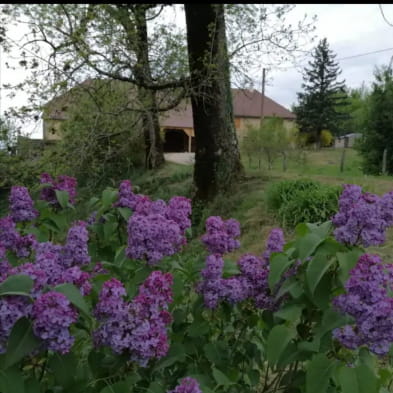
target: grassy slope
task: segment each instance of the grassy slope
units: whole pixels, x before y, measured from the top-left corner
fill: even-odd
[[[266,237],[271,229],[280,225],[273,215],[267,210],[265,202],[265,190],[270,183],[284,179],[309,178],[325,183],[339,185],[349,183],[361,185],[365,191],[381,194],[393,190],[393,178],[386,176],[373,176],[363,175],[360,166],[360,158],[355,150],[347,148],[344,173],[340,172],[341,149],[324,149],[320,151],[306,151],[306,161],[292,159],[288,161],[288,170],[283,173],[281,160],[276,161],[272,170],[268,172],[266,162],[262,161],[261,169],[258,169],[258,159],[253,159],[250,168],[248,158],[243,158],[246,175],[232,192],[230,197],[220,197],[214,205],[210,207],[206,215],[220,215],[226,218],[233,217],[240,221],[242,230],[241,243],[242,247],[233,254],[233,258],[247,252],[260,254],[263,250]],[[385,256],[391,255],[393,251],[393,230],[388,233],[386,245],[374,249],[370,248],[369,252],[377,252]],[[180,194],[188,193],[191,189],[187,179],[183,179],[181,184],[173,184],[172,188],[177,190]],[[172,178],[176,173],[176,167],[186,177],[185,166],[171,164]],[[287,231],[286,235],[289,239],[292,235],[291,231]],[[196,239],[192,248],[199,251],[199,247],[195,245]],[[181,191],[184,185],[188,186]]]

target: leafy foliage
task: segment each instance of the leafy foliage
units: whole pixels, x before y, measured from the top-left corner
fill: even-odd
[[[388,150],[386,166],[388,174],[393,174],[393,156],[390,147],[392,145],[393,125],[393,120],[392,113],[390,109],[393,102],[393,76],[392,69],[384,67],[375,71],[375,79],[368,100],[368,108],[363,137],[359,145],[359,150],[363,159],[363,172],[370,174],[380,174],[382,170],[383,153],[386,147]]]
[[[338,199],[340,191],[338,187],[327,186],[315,181],[309,180],[285,180],[280,182],[272,184],[267,191],[267,205],[277,216],[283,225],[289,227],[293,227],[302,222],[323,222],[329,220],[337,210],[338,206]]]

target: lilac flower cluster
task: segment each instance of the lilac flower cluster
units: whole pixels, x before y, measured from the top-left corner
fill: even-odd
[[[59,208],[59,204],[57,200],[55,190],[63,191],[67,191],[69,195],[69,201],[71,204],[75,204],[77,182],[75,178],[64,175],[59,175],[55,181],[48,173],[43,173],[40,177],[40,184],[48,184],[48,186],[43,188],[40,195],[40,199],[47,201],[50,204]]]
[[[38,216],[38,212],[33,206],[33,201],[31,198],[27,188],[20,186],[12,186],[9,198],[10,208],[10,215],[14,222],[28,221],[32,221]]]
[[[101,324],[94,334],[94,341],[97,346],[110,346],[115,353],[127,353],[131,358],[144,368],[151,358],[160,358],[166,355],[169,348],[166,327],[171,321],[171,316],[167,310],[169,304],[172,300],[172,293],[171,288],[173,280],[171,274],[154,270],[140,287],[138,295],[130,302],[126,302],[123,298],[126,294],[124,287],[118,280],[112,279],[104,283],[94,313]]]
[[[113,205],[119,207],[127,207],[133,209],[133,214],[129,219],[127,227],[128,231],[128,246],[126,250],[126,254],[129,258],[136,259],[146,260],[148,264],[155,265],[163,258],[174,254],[186,243],[185,230],[190,227],[191,222],[189,217],[191,213],[191,204],[189,199],[184,197],[173,197],[167,204],[162,200],[153,201],[147,196],[139,194],[133,194],[130,180],[125,180],[121,182],[119,189],[118,201]]]
[[[88,245],[87,245],[89,237],[88,232],[86,228],[87,224],[83,221],[78,221],[68,230],[67,240],[63,250],[63,264],[67,267],[78,265],[84,265],[90,263],[90,257],[88,253]]]
[[[179,226],[174,221],[170,220],[159,214],[155,214],[143,215],[135,213],[130,218],[128,222],[128,246],[126,250],[126,254],[129,258],[136,259],[146,260],[149,265],[157,264],[163,257],[175,254],[185,242],[185,238]]]
[[[240,237],[240,223],[234,219],[229,219],[225,221],[219,216],[211,216],[206,221],[206,234],[202,236],[201,240],[205,245],[210,253],[223,255],[224,254],[232,251],[240,247],[240,242],[234,238]]]
[[[21,258],[25,258],[29,256],[37,243],[35,236],[31,234],[23,236],[16,230],[16,225],[11,216],[8,216],[0,219],[0,247],[6,250],[12,251],[16,253],[17,257]]]
[[[392,291],[393,265],[384,263],[378,255],[365,254],[359,258],[356,266],[350,271],[350,277],[345,285],[346,293],[338,296],[332,302],[340,312],[348,314],[354,319],[354,324],[345,326],[334,330],[333,335],[342,345],[350,349],[355,349],[361,346],[366,346],[374,353],[378,355],[384,355],[388,352],[393,341],[393,300],[388,293]]]
[[[362,187],[355,185],[346,184],[339,200],[339,212],[333,216],[332,221],[335,227],[334,234],[337,240],[343,243],[351,245],[361,244],[365,247],[380,245],[385,242],[385,232],[388,227],[393,225],[393,192],[388,193],[380,197],[374,194],[366,193],[362,193]]]
[[[69,328],[72,323],[76,322],[77,318],[77,314],[66,297],[66,296],[58,292],[48,292],[38,297],[33,305],[32,313],[34,334],[38,337],[42,339],[46,347],[51,350],[64,354],[68,352],[72,346],[75,339],[69,332]]]
[[[197,381],[194,379],[190,377],[186,377],[181,380],[180,383],[174,390],[168,391],[168,393],[202,393],[202,392]]]
[[[284,236],[283,232],[281,228],[273,228],[269,234],[266,244],[266,249],[264,253],[263,254],[263,258],[268,261],[270,257],[270,255],[274,252],[281,252],[283,251],[283,247],[285,243]]]
[[[256,307],[263,309],[276,309],[282,299],[275,299],[275,295],[285,279],[296,273],[299,264],[298,263],[291,269],[287,273],[283,280],[277,285],[277,289],[272,293],[268,284],[268,278],[270,269],[269,262],[269,257],[272,252],[279,252],[283,251],[284,239],[281,229],[277,228],[272,230],[266,242],[266,250],[262,257],[258,257],[251,254],[246,254],[240,257],[238,263],[240,274],[224,279],[223,274],[224,261],[221,254],[212,254],[207,257],[205,267],[201,272],[202,279],[197,285],[196,291],[203,295],[206,308],[215,309],[221,301],[227,301],[232,304],[238,303],[247,299],[253,299]]]

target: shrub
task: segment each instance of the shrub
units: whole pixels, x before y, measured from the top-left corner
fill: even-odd
[[[328,147],[332,146],[333,141],[333,137],[330,131],[328,130],[322,130],[321,133],[321,146],[324,147]]]
[[[302,180],[287,180],[276,183],[269,187],[267,193],[267,202],[268,208],[274,211],[283,226],[290,227],[295,227],[298,223],[305,222],[323,222],[329,220],[333,214],[337,211],[338,203],[338,199],[340,191],[339,187],[328,186],[312,180],[300,179]]]

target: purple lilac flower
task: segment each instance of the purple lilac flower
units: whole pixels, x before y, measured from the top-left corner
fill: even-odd
[[[91,292],[92,286],[90,282],[91,276],[89,273],[83,271],[77,266],[73,266],[73,267],[66,269],[62,274],[61,278],[59,279],[58,283],[70,283],[75,285],[79,288],[82,295],[85,296]]]
[[[38,243],[34,235],[33,234],[29,234],[25,236],[22,236],[19,235],[13,248],[14,251],[19,258],[25,258],[29,257],[31,253],[34,249]]]
[[[174,221],[170,220],[159,214],[143,215],[135,212],[129,219],[128,224],[128,246],[126,250],[127,258],[146,260],[149,265],[155,265],[163,258],[175,254],[186,241],[179,227]]]
[[[135,208],[135,204],[136,200],[135,195],[132,191],[132,189],[131,182],[128,180],[124,180],[120,183],[118,195],[118,200],[114,205],[114,207],[124,207],[131,208],[133,211]]]
[[[354,320],[354,324],[345,326],[334,330],[332,335],[343,345],[348,348],[353,349],[365,345],[374,353],[378,355],[383,355],[388,352],[393,341],[393,298],[389,297],[389,293],[392,289],[393,265],[389,264],[384,264],[378,255],[365,254],[359,258],[356,266],[350,272],[350,276],[345,285],[346,293],[338,296],[334,299],[333,303],[340,312],[350,315]]]
[[[171,287],[173,280],[171,274],[157,271],[151,274],[140,288],[137,296],[129,304],[122,299],[126,291],[121,283],[114,279],[106,282],[101,290],[98,303],[95,310],[95,314],[101,323],[94,335],[95,345],[109,345],[116,353],[128,353],[131,359],[144,367],[151,358],[160,358],[166,355],[169,348],[166,329],[166,325],[171,322],[171,317],[167,310],[168,302],[172,301]]]
[[[264,253],[263,254],[263,258],[267,260],[268,261],[270,257],[270,255],[274,252],[281,252],[283,251],[283,247],[285,243],[284,236],[283,232],[281,228],[275,228],[271,230],[271,231],[266,242],[266,249]]]
[[[96,306],[95,311],[95,316],[100,320],[104,319],[108,317],[115,317],[124,308],[125,302],[122,297],[126,296],[126,291],[123,285],[118,279],[112,278],[104,283],[99,295],[99,300]]]
[[[23,296],[2,296],[0,299],[0,353],[4,353],[6,349],[8,338],[15,323],[21,318],[29,315],[31,307],[27,298]]]
[[[205,245],[210,253],[215,254],[220,254],[222,255],[226,253],[231,252],[239,247],[240,247],[240,242],[234,238],[240,236],[240,225],[236,220],[232,219],[225,221],[219,216],[210,216],[206,221],[206,234],[202,236],[201,240]]]
[[[72,323],[76,322],[78,315],[70,303],[66,296],[58,292],[48,292],[38,297],[34,303],[32,311],[33,325],[33,330],[35,335],[43,340],[48,349],[64,354],[69,352],[73,344],[75,339],[69,332],[69,328]]]
[[[188,198],[180,196],[175,196],[169,200],[166,212],[166,217],[171,220],[175,221],[179,226],[182,231],[184,231],[191,226],[191,222],[190,218],[191,212],[191,200]]]
[[[332,221],[335,227],[334,234],[337,240],[343,243],[352,245],[357,244],[361,244],[365,247],[376,245],[382,245],[385,241],[385,232],[387,228],[393,224],[393,193],[388,193],[381,197],[374,194],[367,193],[363,193],[360,186],[346,184],[339,200],[339,212],[333,216]]]
[[[222,274],[223,274],[224,261],[220,254],[212,254],[208,256],[207,255],[205,267],[201,272],[203,280],[199,282],[196,289],[199,294],[203,295],[204,301],[206,307],[212,309],[216,308],[223,297],[226,290],[223,284]]]
[[[197,381],[194,379],[190,377],[186,377],[181,380],[180,383],[174,390],[168,391],[168,393],[202,393],[202,392]]]
[[[56,285],[60,282],[64,269],[61,259],[62,246],[58,245],[55,245],[50,242],[42,242],[44,243],[39,243],[36,247],[35,265],[45,272],[47,277],[47,284],[52,285]]]
[[[63,249],[63,256],[62,260],[65,267],[70,267],[76,265],[84,265],[90,263],[90,257],[88,253],[88,245],[87,245],[89,237],[88,232],[86,228],[87,224],[83,221],[77,221],[69,230],[68,232],[66,244]]]
[[[14,222],[28,221],[32,221],[38,216],[38,212],[33,206],[33,201],[31,198],[27,188],[20,186],[12,186],[9,198],[10,208],[10,215]]]
[[[19,234],[16,230],[16,226],[15,223],[10,216],[0,218],[0,247],[4,248],[7,250],[13,250],[19,238]]]
[[[93,272],[92,271],[93,276],[100,274],[105,274],[109,273],[103,266],[101,262],[97,262],[94,267]]]
[[[55,192],[56,190],[63,191],[67,191],[69,195],[69,201],[71,204],[75,204],[77,182],[75,178],[64,175],[59,175],[56,182],[48,173],[43,173],[40,177],[40,184],[49,184],[49,186],[45,187],[41,190],[40,199],[47,201],[50,204],[54,206],[59,207]]]
[[[96,222],[97,211],[95,211],[87,218],[86,222],[88,226],[94,225]]]

